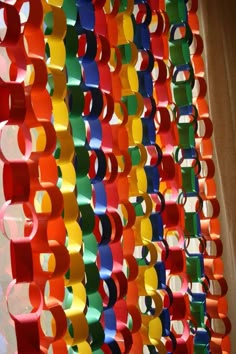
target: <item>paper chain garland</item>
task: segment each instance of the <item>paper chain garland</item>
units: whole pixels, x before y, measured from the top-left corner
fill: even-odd
[[[10,241],[12,280],[6,293],[10,317],[14,321],[18,354],[51,353],[134,353],[230,353],[229,335],[230,323],[227,316],[226,283],[223,276],[222,251],[219,226],[211,140],[212,126],[205,97],[206,87],[202,57],[203,42],[200,36],[197,13],[197,1],[167,0],[132,1],[128,0],[8,0],[0,2],[2,30],[1,47],[1,137],[11,131],[18,154],[10,156],[2,142],[0,151],[3,168],[3,185],[5,201],[1,208],[1,231]],[[28,287],[28,298],[23,300],[26,311],[19,313],[12,311],[9,298],[23,283]],[[18,218],[14,214],[15,207],[22,212],[22,230],[16,228]]]

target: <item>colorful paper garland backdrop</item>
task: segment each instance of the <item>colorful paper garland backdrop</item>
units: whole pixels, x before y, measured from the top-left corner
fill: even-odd
[[[206,88],[202,55],[203,45],[199,30],[196,1],[172,0],[131,1],[127,0],[0,0],[1,41],[0,46],[1,156],[2,200],[0,212],[1,246],[1,285],[0,353],[32,354],[37,353],[97,353],[180,353],[230,353],[230,324],[227,314],[227,285],[223,275],[222,250],[218,217],[220,208],[216,197],[211,139],[212,125],[205,96]]]

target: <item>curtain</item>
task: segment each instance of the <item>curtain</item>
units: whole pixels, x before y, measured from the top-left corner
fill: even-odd
[[[186,6],[189,11],[190,28],[198,34],[195,11],[197,0],[159,0],[136,1],[110,1],[101,9],[102,1],[66,0],[0,1],[0,32],[1,36],[0,61],[1,77],[8,82],[7,89],[2,83],[0,96],[2,120],[0,145],[0,224],[0,296],[0,354],[11,353],[18,347],[19,354],[44,352],[65,353],[166,353],[208,353],[208,327],[213,333],[212,354],[229,352],[219,349],[218,334],[214,335],[214,323],[220,327],[222,321],[217,322],[218,312],[226,314],[216,290],[221,283],[216,281],[220,262],[207,258],[204,264],[202,256],[206,229],[214,235],[219,235],[204,218],[211,219],[211,211],[201,212],[201,198],[213,185],[200,176],[201,190],[198,197],[197,165],[193,166],[195,158],[207,144],[193,148],[205,134],[200,130],[195,132],[193,122],[197,115],[191,103],[196,103],[200,118],[205,118],[198,96],[205,95],[205,85],[197,73],[194,88],[189,55],[191,51],[197,68],[196,53],[202,45],[188,30]],[[223,259],[228,288],[229,317],[232,323],[232,353],[235,347],[235,249],[234,186],[236,149],[234,139],[235,124],[234,75],[235,44],[233,40],[235,1],[207,1],[199,1],[199,13],[203,39],[209,107],[214,129],[213,141],[217,194],[221,207],[221,236],[224,247]],[[215,288],[207,312],[212,320],[210,325],[204,311],[205,298],[204,285]],[[212,213],[218,215],[218,206],[214,193],[209,194],[214,201],[202,205],[214,209]],[[19,86],[11,83],[25,70],[23,80]],[[150,39],[153,55],[146,55]],[[216,322],[210,311],[217,311]],[[203,154],[202,162],[211,154]],[[203,130],[210,123],[207,117]],[[182,188],[184,195],[177,195]],[[217,247],[213,241],[210,247]]]

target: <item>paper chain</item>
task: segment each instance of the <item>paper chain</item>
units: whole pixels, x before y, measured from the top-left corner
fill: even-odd
[[[219,225],[211,141],[212,127],[206,100],[206,86],[202,56],[203,44],[199,31],[197,1],[171,0],[6,0],[0,2],[0,11],[2,27],[0,64],[1,138],[0,156],[3,166],[3,180],[4,202],[0,211],[0,230],[9,240],[12,280],[6,292],[8,311],[14,324],[18,354],[53,353],[97,353],[180,353],[230,353],[229,333],[230,329],[226,299],[227,285],[223,275],[222,250]],[[29,295],[22,297],[24,311],[14,313],[10,300],[15,292],[24,285]],[[6,133],[11,139],[7,145],[3,144]],[[19,209],[21,213],[21,229],[17,223]]]

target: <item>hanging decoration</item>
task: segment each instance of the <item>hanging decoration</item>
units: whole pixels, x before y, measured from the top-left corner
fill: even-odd
[[[5,293],[8,312],[5,327],[14,326],[16,341],[14,349],[9,342],[7,352],[15,351],[20,354],[53,353],[80,353],[84,354],[121,353],[230,353],[229,333],[230,329],[226,299],[227,285],[223,275],[222,250],[218,217],[219,205],[216,196],[211,138],[212,125],[206,100],[206,86],[202,56],[203,44],[200,34],[197,12],[197,1],[171,0],[8,0],[0,1],[1,38],[0,55],[1,146],[0,153],[4,199],[0,209],[0,231],[9,243],[11,280]],[[3,331],[0,338],[6,338]]]

